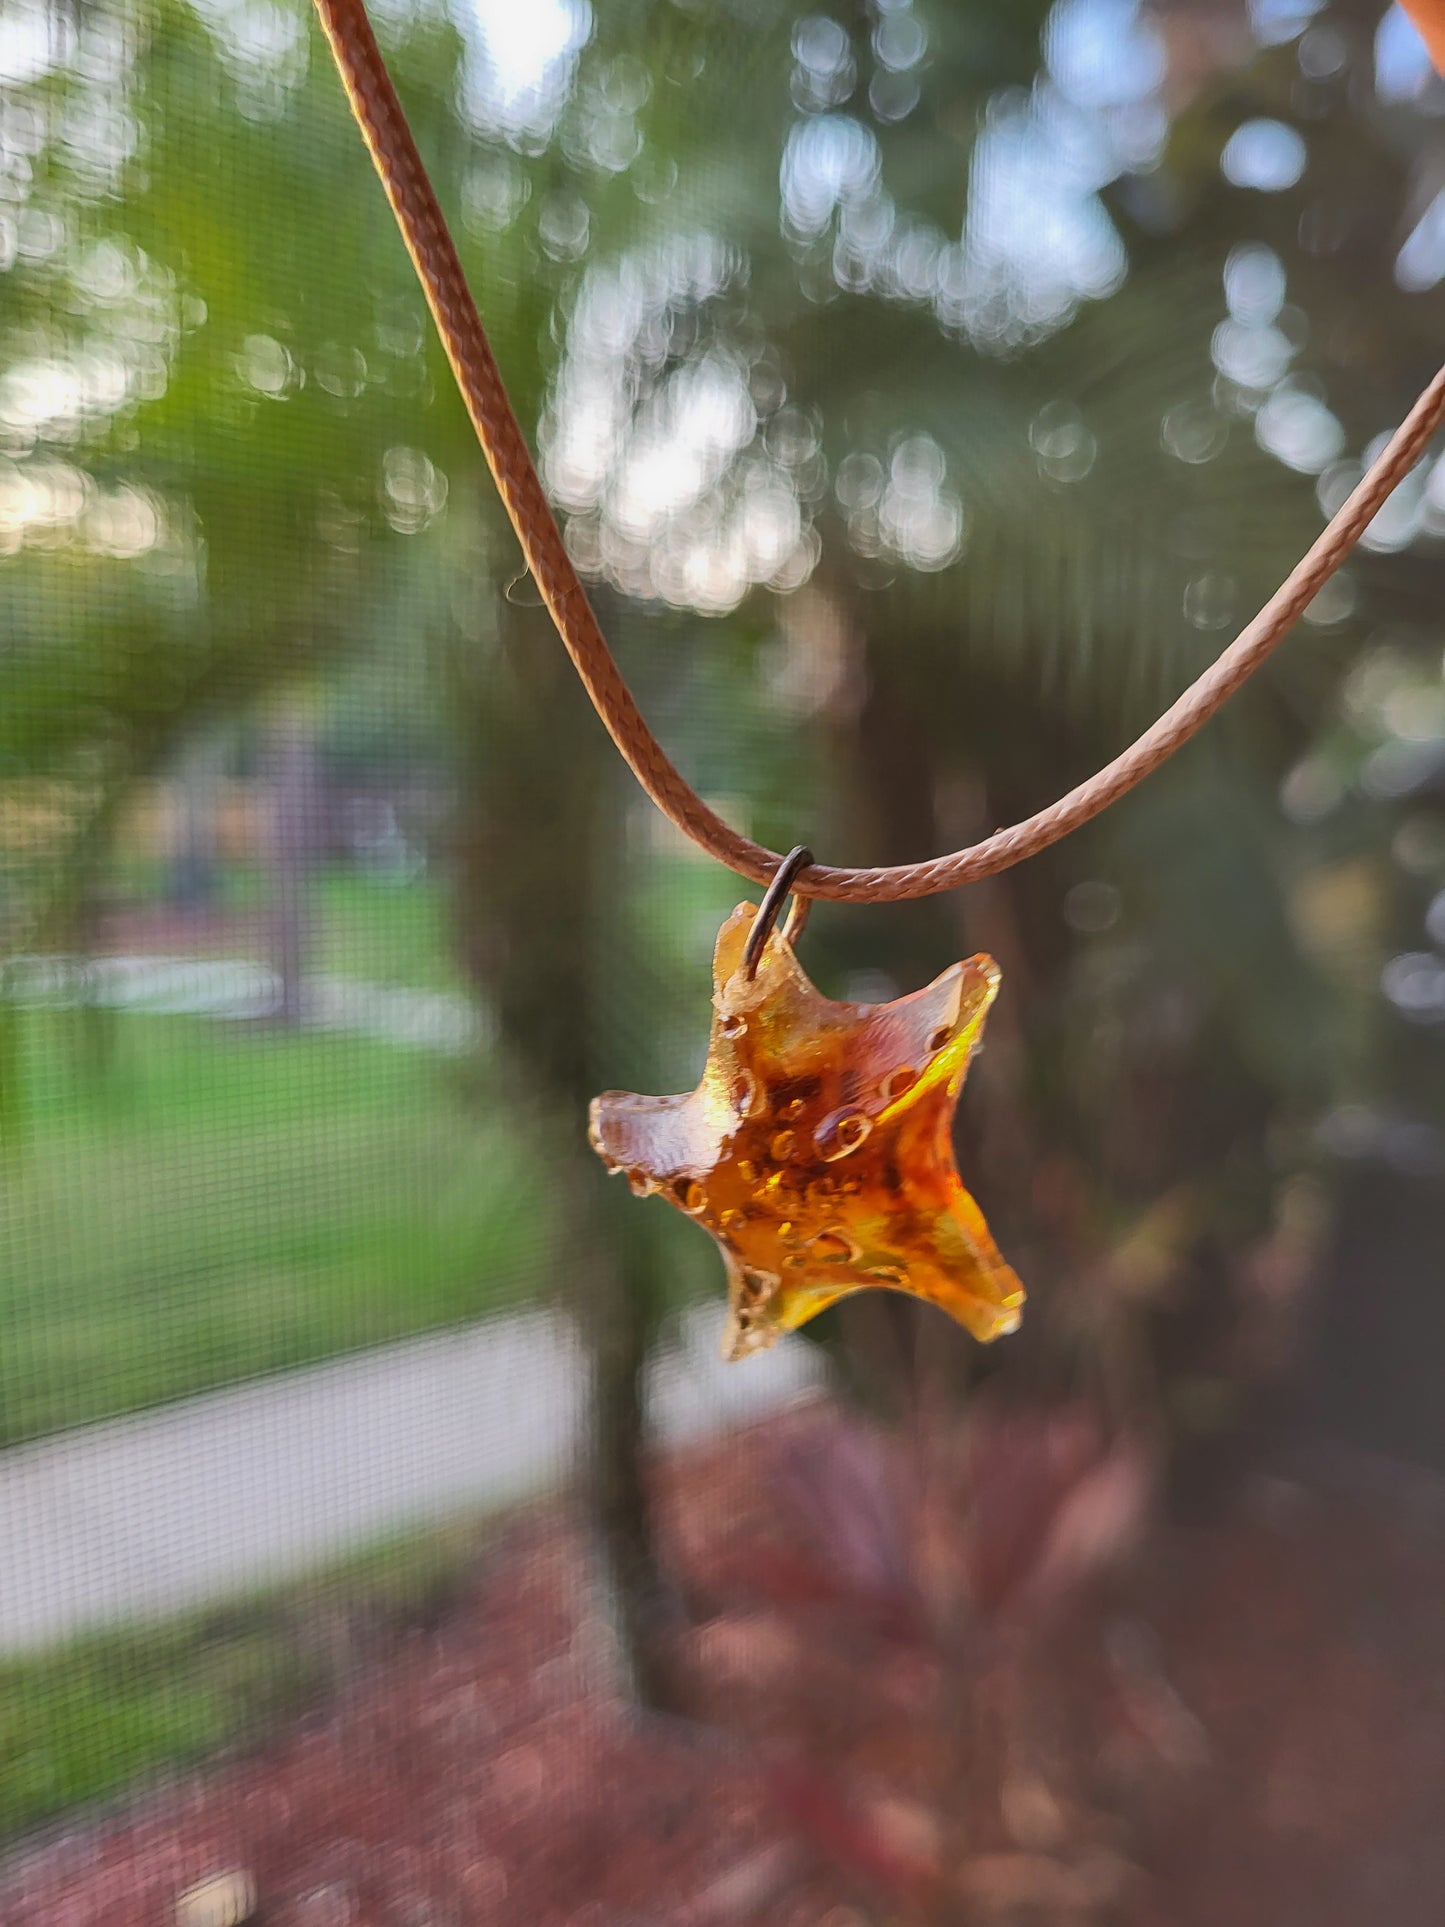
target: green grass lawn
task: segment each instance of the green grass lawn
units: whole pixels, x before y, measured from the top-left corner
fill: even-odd
[[[549,1217],[537,1155],[499,1101],[486,1098],[486,1068],[366,1039],[199,1018],[101,1014],[99,1040],[85,1012],[9,1008],[4,1015],[5,1145],[0,1154],[0,1445],[481,1314],[534,1295],[550,1273]],[[253,1740],[333,1687],[362,1644],[430,1610],[476,1552],[476,1525],[399,1540],[300,1584],[149,1627],[117,1630],[0,1663],[0,1836],[12,1836],[70,1808]],[[318,879],[312,968],[376,984],[459,989],[444,946],[443,899],[429,886],[397,888],[339,871]],[[243,873],[228,878],[228,894],[244,908],[257,882]]]
[[[547,1228],[534,1161],[500,1110],[463,1100],[460,1067],[388,1044],[190,1018],[119,1015],[110,1020],[110,1063],[102,1073],[88,1067],[81,1013],[29,1010],[18,1014],[18,1062],[25,1117],[21,1143],[0,1166],[0,1442],[10,1441],[486,1312],[532,1290],[547,1268]]]
[[[534,1296],[552,1271],[551,1219],[541,1158],[500,1097],[485,1098],[486,1067],[360,1037],[205,1018],[0,1007],[0,1445],[475,1316]],[[310,968],[359,982],[458,992],[463,988],[448,946],[446,890],[427,876],[399,885],[338,865],[315,878]],[[740,892],[733,878],[687,857],[658,862],[630,920],[654,978],[670,987],[668,1009],[649,991],[628,1018],[649,1058],[665,1033],[678,1042],[651,1071],[681,1084],[694,1075],[705,1034],[711,935]],[[226,913],[264,908],[264,875],[237,865],[223,875],[217,945],[224,953],[228,935],[264,945],[264,922],[237,925]],[[123,879],[132,902],[147,896],[146,877]],[[619,1082],[634,1055],[619,1043]]]

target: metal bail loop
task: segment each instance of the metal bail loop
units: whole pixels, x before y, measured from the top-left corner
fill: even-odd
[[[754,977],[766,942],[775,924],[782,905],[799,874],[814,862],[813,854],[808,846],[794,847],[781,862],[769,884],[746,940],[742,962],[744,974],[750,980]],[[795,894],[783,932],[784,940],[792,945],[802,933],[811,907],[809,899]]]

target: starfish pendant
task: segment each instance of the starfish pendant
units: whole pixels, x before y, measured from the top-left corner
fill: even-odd
[[[660,1194],[707,1229],[721,1248],[728,1274],[730,1316],[722,1352],[732,1360],[764,1348],[846,1294],[879,1287],[904,1291],[937,1305],[985,1342],[1016,1329],[1025,1292],[994,1244],[980,1210],[960,1181],[952,1156],[951,1123],[960,1088],[1000,981],[998,966],[984,954],[954,965],[923,990],[881,1006],[835,1002],[815,990],[782,932],[770,933],[751,979],[742,957],[757,907],[742,903],[719,932],[714,959],[714,1015],[705,1072],[695,1092],[666,1098],[611,1092],[592,1101],[588,1137],[609,1171],[623,1173],[636,1195]]]

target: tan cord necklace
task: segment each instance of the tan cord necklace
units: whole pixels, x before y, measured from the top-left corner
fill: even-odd
[[[732,829],[688,785],[648,726],[616,664],[562,539],[464,277],[452,238],[374,37],[363,0],[314,0],[355,115],[423,287],[473,425],[535,581],[594,707],[644,790],[672,823],[721,863],[759,884],[772,880],[784,859]],[[899,867],[852,869],[810,863],[794,885],[804,898],[880,903],[922,897],[997,873],[1047,848],[1118,800],[1190,739],[1264,662],[1348,555],[1393,489],[1418,461],[1445,414],[1445,372],[1442,367],[1343,506],[1272,598],[1210,667],[1124,752],[1057,801],[1025,820],[951,854]]]

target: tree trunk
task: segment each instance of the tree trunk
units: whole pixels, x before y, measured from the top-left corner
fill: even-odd
[[[276,1014],[284,1024],[298,1026],[304,1018],[304,978],[309,946],[312,872],[316,849],[319,811],[318,776],[314,735],[309,719],[294,711],[282,715],[271,727],[268,758],[272,803],[271,837],[269,842],[271,959],[280,986]]]
[[[591,1365],[588,1443],[582,1476],[604,1597],[631,1696],[639,1706],[655,1712],[683,1712],[684,1694],[673,1656],[673,1642],[684,1617],[676,1590],[664,1577],[657,1554],[654,1517],[647,1474],[646,1372],[657,1342],[660,1293],[645,1239],[621,1234],[612,1222],[632,1199],[610,1200],[601,1217],[607,1246],[589,1278],[590,1294],[582,1319]]]
[[[463,964],[496,1017],[519,1115],[536,1119],[540,1154],[561,1176],[567,1241],[565,1290],[589,1355],[590,1393],[581,1487],[596,1546],[605,1615],[614,1629],[622,1668],[639,1705],[673,1711],[676,1699],[663,1638],[668,1590],[659,1571],[644,1463],[647,1434],[642,1382],[661,1319],[660,1269],[653,1232],[634,1200],[613,1198],[585,1140],[587,1103],[605,1081],[606,984],[631,969],[619,858],[625,835],[614,750],[581,694],[540,610],[498,605],[500,635],[488,660],[471,654],[458,665],[459,714],[465,719],[462,780],[454,836],[454,926]]]
[[[177,832],[171,856],[168,892],[172,905],[186,913],[201,913],[209,909],[214,899],[218,872],[216,825],[216,789],[224,746],[212,733],[186,747],[176,778]]]

